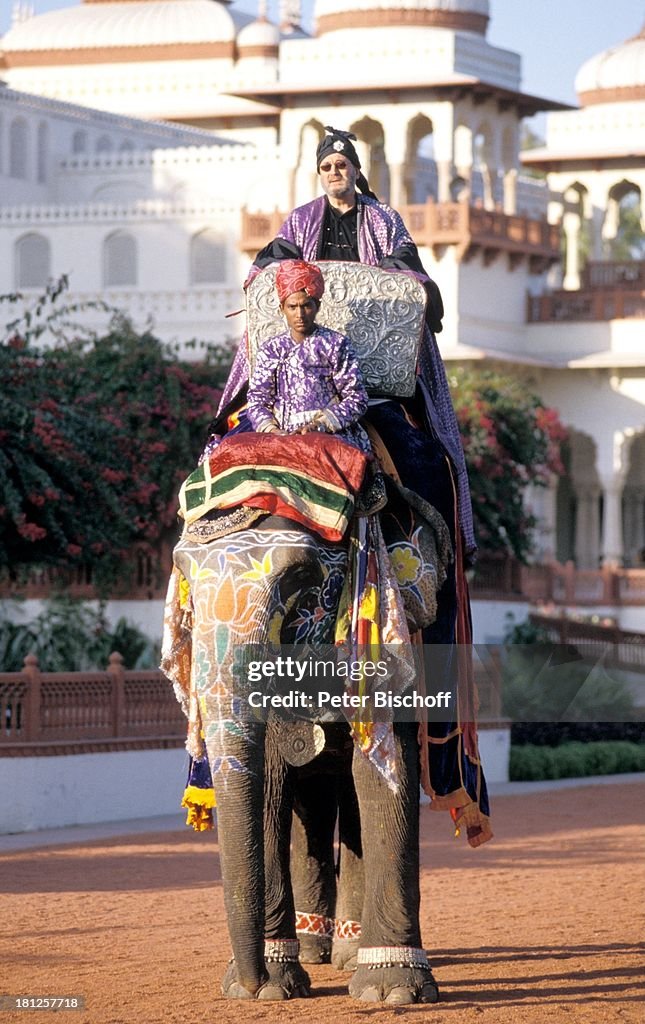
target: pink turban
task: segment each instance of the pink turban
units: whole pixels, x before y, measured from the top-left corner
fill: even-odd
[[[320,300],[324,291],[324,278],[318,267],[303,260],[292,259],[280,262],[276,275],[276,287],[281,304],[289,295],[299,291],[305,291],[308,296]]]

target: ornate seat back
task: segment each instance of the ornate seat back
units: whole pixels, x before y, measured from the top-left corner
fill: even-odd
[[[325,277],[325,289],[317,322],[348,336],[358,357],[368,394],[381,397],[407,397],[414,394],[418,353],[424,327],[426,293],[422,283],[409,273],[388,271],[362,264],[338,261],[322,261],[317,264]],[[277,265],[272,265],[258,274],[247,289],[247,322],[250,364],[253,369],[258,348],[263,341],[282,332],[286,326],[280,311],[275,284]]]

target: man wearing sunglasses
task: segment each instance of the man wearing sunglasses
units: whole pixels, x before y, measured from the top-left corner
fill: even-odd
[[[324,195],[293,210],[281,227],[276,237],[258,253],[245,285],[264,267],[284,259],[325,260],[345,260],[388,269],[412,272],[423,281],[428,297],[425,334],[419,357],[418,388],[422,418],[449,458],[454,472],[464,553],[468,561],[474,553],[475,545],[469,489],[462,445],[442,361],[435,338],[442,329],[443,305],[439,288],[424,269],[415,244],[398,212],[376,198],[362,172],[352,133],[327,126],[316,151],[316,165]],[[224,409],[245,384],[249,374],[245,346],[240,345],[219,408]],[[382,420],[387,410],[378,409],[378,418]]]

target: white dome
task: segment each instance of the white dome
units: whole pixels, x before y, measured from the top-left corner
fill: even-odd
[[[624,100],[645,98],[645,27],[638,36],[623,43],[608,49],[588,60],[580,69],[575,80],[575,88],[580,101],[583,105]]]
[[[315,16],[319,31],[328,31],[336,28],[375,25],[416,24],[485,33],[489,15],[489,0],[315,0]]]
[[[278,27],[265,19],[258,19],[245,26],[240,32],[237,38],[237,43],[240,50],[253,47],[270,47],[278,49],[280,41],[280,32]]]
[[[248,22],[248,16],[230,12],[226,4],[210,0],[131,0],[120,2],[90,3],[45,13],[16,24],[2,38],[2,48],[6,54],[17,51],[96,49],[193,43],[234,42],[238,27]]]

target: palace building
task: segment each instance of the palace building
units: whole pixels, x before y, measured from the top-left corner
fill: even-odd
[[[87,0],[78,6],[16,20],[0,41],[0,292],[36,292],[52,277],[68,272],[73,302],[102,298],[142,326],[150,317],[161,338],[235,345],[243,318],[225,318],[243,305],[242,282],[253,254],[272,237],[287,211],[317,195],[314,150],[326,124],[353,130],[371,189],[402,212],[428,270],[440,286],[447,311],[439,344],[445,361],[489,365],[528,381],[558,413],[572,434],[567,475],[542,494],[530,495],[543,520],[537,555],[541,561],[574,562],[578,570],[642,566],[645,559],[645,249],[641,220],[645,172],[645,32],[588,60],[576,75],[579,109],[522,92],[520,55],[489,44],[486,30],[494,0],[316,0],[314,34],[303,31],[298,0],[284,0],[277,25],[268,20],[261,0],[257,18],[240,12],[226,0]],[[548,115],[545,146],[520,152],[522,119],[543,110]]]

